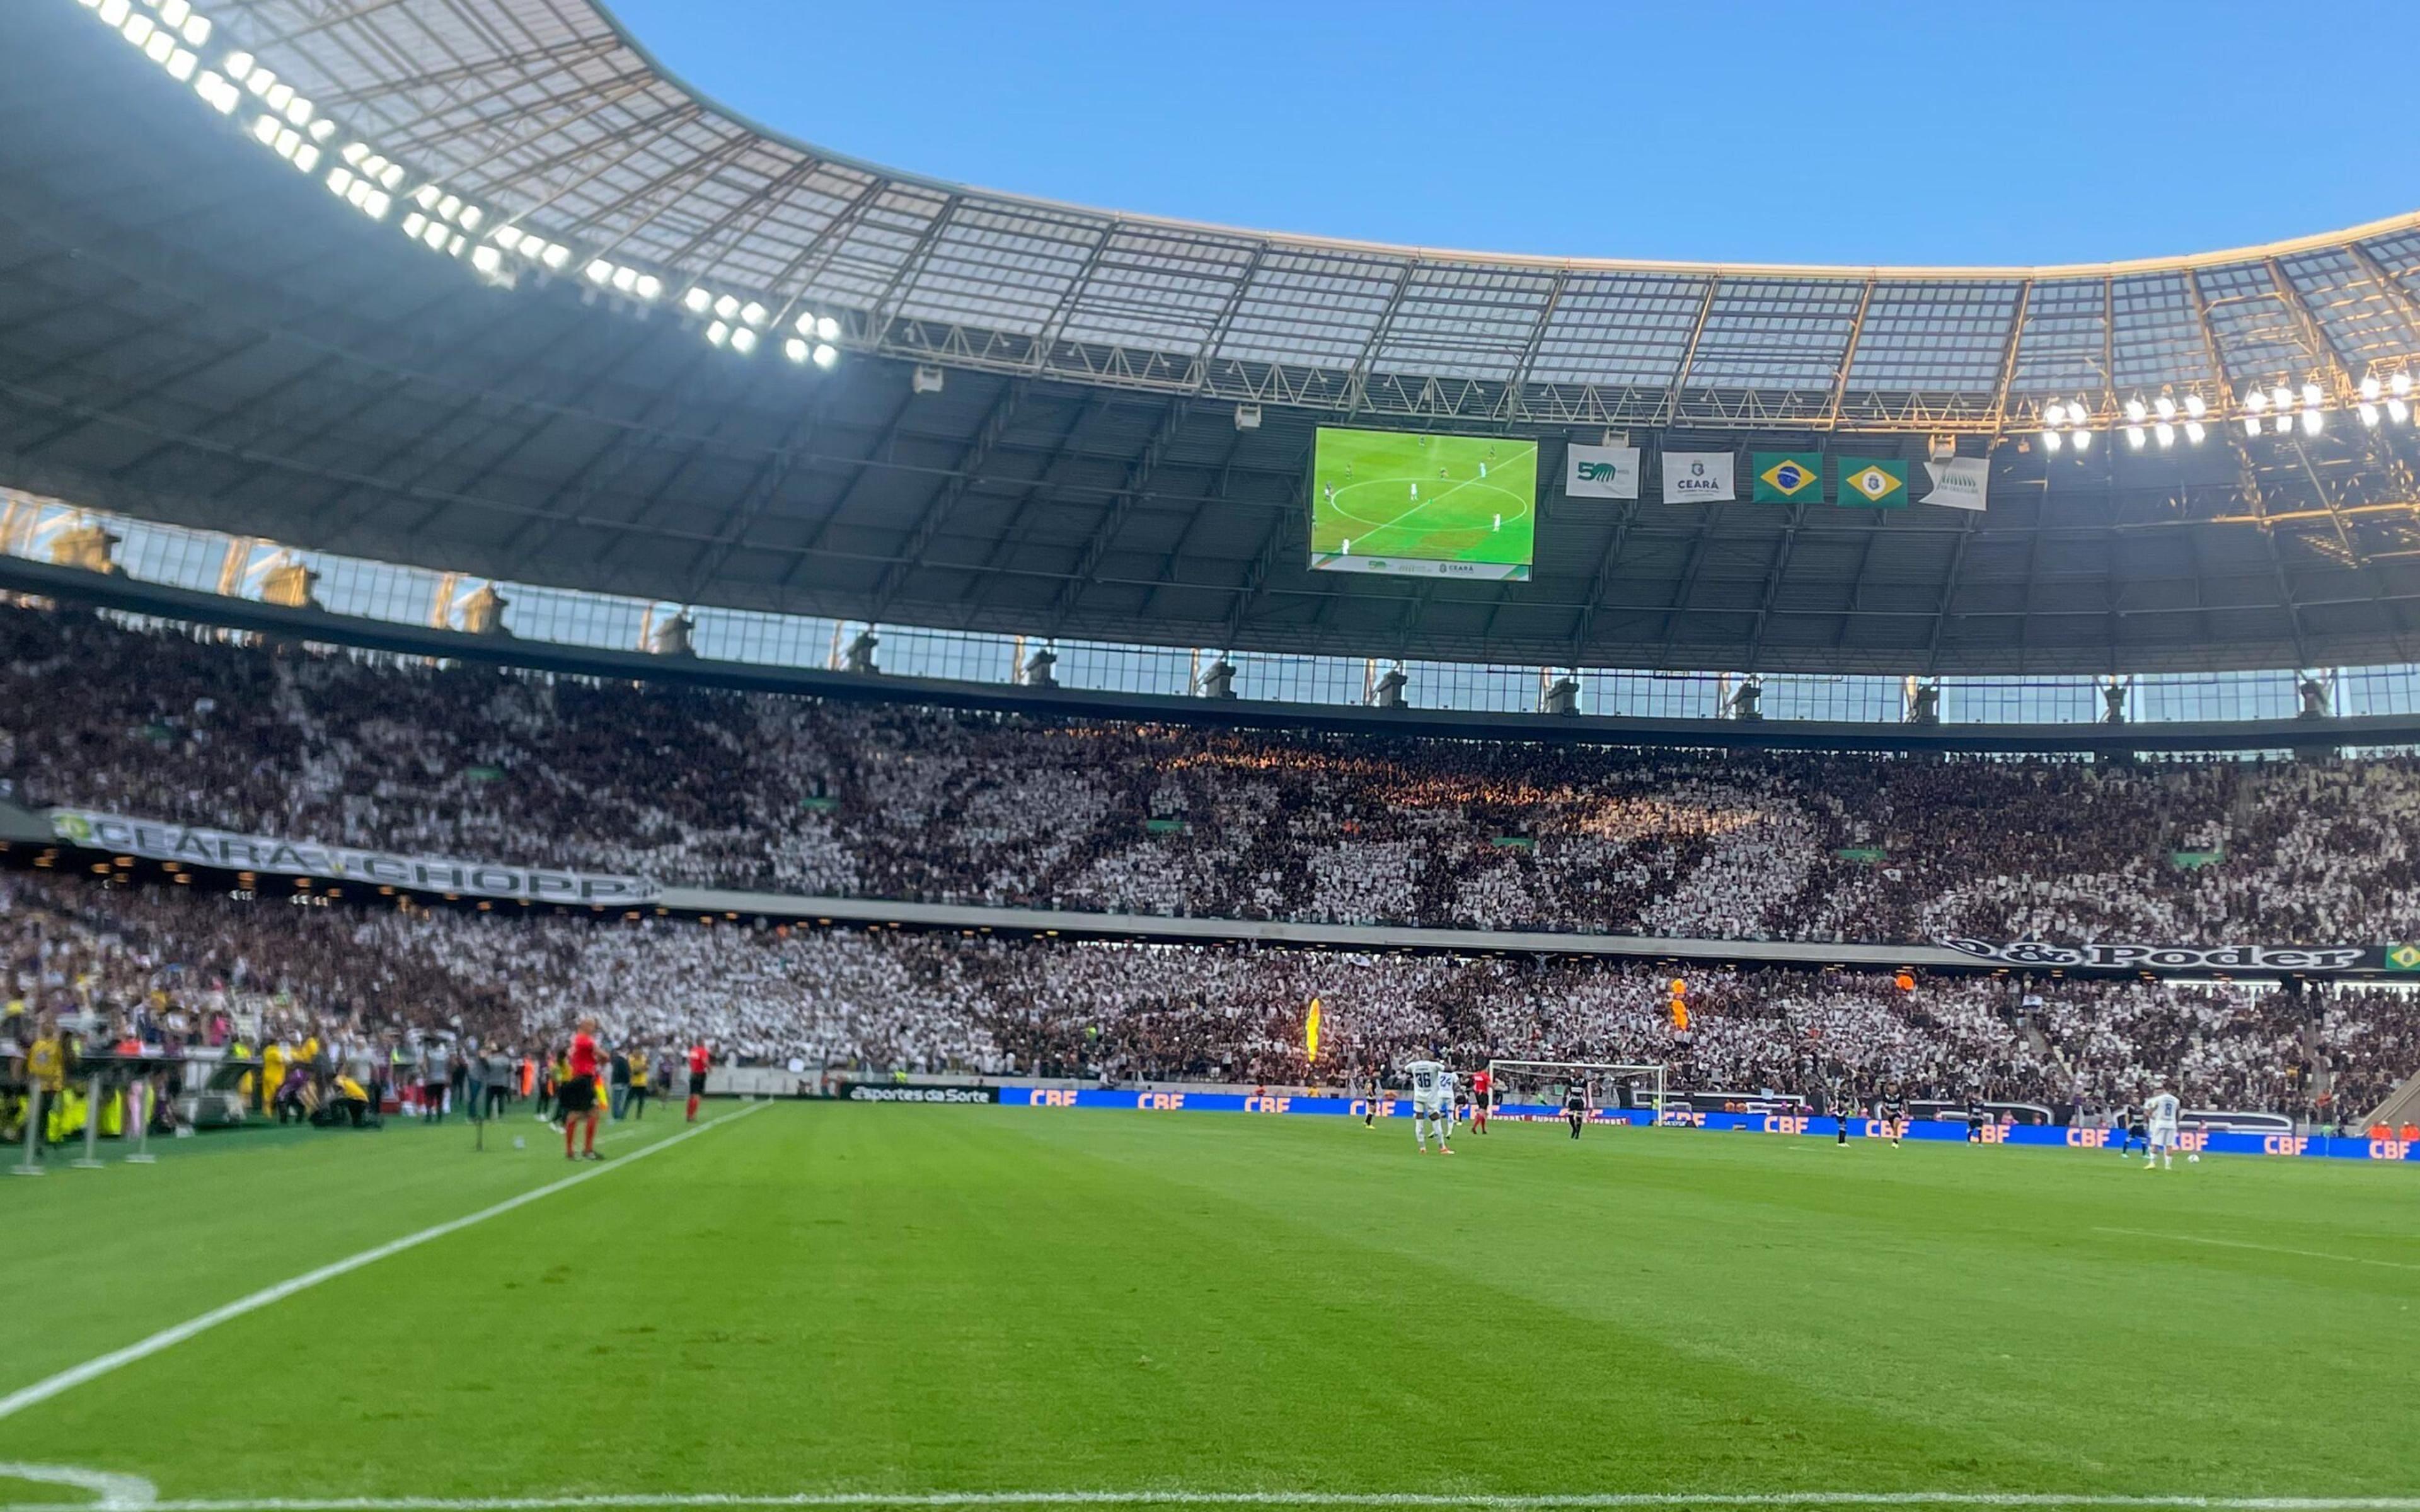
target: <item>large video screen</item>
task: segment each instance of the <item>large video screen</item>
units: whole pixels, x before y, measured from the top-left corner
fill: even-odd
[[[1311,567],[1321,570],[1527,580],[1532,563],[1537,490],[1537,444],[1532,441],[1321,427],[1317,432],[1311,485]]]

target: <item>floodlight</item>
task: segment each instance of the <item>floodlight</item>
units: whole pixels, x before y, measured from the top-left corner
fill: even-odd
[[[2364,377],[2359,385],[2359,393],[2364,400],[2374,401],[2381,397],[2382,390],[2381,382],[2374,373]]]
[[[825,343],[830,343],[836,341],[840,333],[840,323],[836,318],[828,315],[817,318],[815,334]]]
[[[356,180],[350,170],[342,166],[337,166],[332,170],[325,182],[330,192],[342,197]]]
[[[2161,421],[2173,421],[2177,412],[2177,408],[2173,400],[2164,393],[2155,400],[2154,410]]]
[[[363,167],[365,160],[369,157],[369,149],[365,144],[358,141],[347,143],[339,154],[348,165],[357,168]]]
[[[2055,430],[2046,430],[2040,435],[2046,451],[2055,454],[2061,450],[2062,442],[2062,434]]]
[[[2292,427],[2292,417],[2289,413],[2280,412],[2273,417],[2273,427],[2275,434],[2282,435],[2287,434]]]
[[[2195,420],[2202,419],[2207,410],[2207,405],[2200,395],[2196,393],[2188,394],[2184,399],[2183,407],[2188,417]]]
[[[2154,427],[2154,436],[2160,449],[2166,450],[2173,446],[2176,437],[2175,426],[2163,421]]]
[[[280,82],[266,88],[262,93],[263,100],[271,111],[283,114],[296,97],[295,92],[290,85]]]
[[[2207,434],[2206,427],[2198,421],[2189,421],[2184,427],[2184,433],[2189,443],[2198,446],[2205,439]]]
[[[720,319],[710,324],[706,331],[706,338],[712,346],[722,347],[728,340],[731,332],[729,326]]]
[[[161,0],[158,8],[162,22],[169,27],[178,27],[192,13],[191,0]]]
[[[734,350],[743,355],[752,354],[755,347],[758,339],[756,331],[745,326],[733,329],[731,335],[731,344]]]
[[[2403,397],[2409,394],[2412,385],[2411,374],[2407,371],[2398,371],[2392,376],[2389,385],[2391,393],[2397,397]]]
[[[740,301],[734,296],[726,294],[717,299],[714,303],[714,312],[719,318],[725,322],[733,321],[739,315]]]
[[[198,63],[197,55],[186,49],[178,48],[173,52],[164,68],[171,77],[181,83],[193,78]]]
[[[245,52],[239,51],[230,54],[223,62],[222,69],[225,74],[234,81],[240,84],[249,75],[255,64],[253,55]]]
[[[2146,432],[2140,425],[2131,425],[2125,428],[2125,433],[2130,448],[2133,450],[2140,450],[2146,444]]]
[[[635,270],[628,267],[619,267],[614,270],[612,280],[613,285],[617,292],[628,294],[631,292],[636,284],[638,275]]]
[[[445,193],[441,199],[437,207],[438,213],[449,221],[456,220],[460,211],[462,202],[457,194]]]
[[[208,18],[197,14],[189,17],[182,24],[179,32],[185,42],[195,47],[205,45],[211,34],[211,23]]]
[[[2366,401],[2357,406],[2357,411],[2365,426],[2374,428],[2379,423],[2381,417],[2379,406]]]
[[[297,95],[291,99],[284,110],[287,119],[297,127],[307,127],[313,119],[314,108],[310,100]]]
[[[757,327],[764,325],[768,317],[767,311],[761,303],[751,301],[744,306],[740,313],[740,319],[749,326]]]
[[[2261,433],[2261,424],[2259,418],[2256,415],[2247,415],[2242,418],[2245,431],[2248,436],[2257,437]]]
[[[123,26],[132,9],[130,0],[101,0],[98,9],[100,19],[114,28]]]
[[[501,267],[502,254],[494,247],[484,243],[473,249],[471,259],[474,269],[484,274],[495,274]]]
[[[613,275],[613,266],[609,262],[598,258],[588,264],[585,270],[586,275],[591,282],[600,285],[608,283]]]
[[[461,208],[458,218],[458,224],[468,230],[477,230],[484,220],[484,211],[476,205],[465,204]]]
[[[637,279],[634,291],[639,298],[651,301],[659,298],[663,290],[660,279],[651,274],[641,274]]]
[[[2072,433],[2071,439],[2075,449],[2079,454],[2088,451],[2091,443],[2093,433],[2087,430],[2079,429]]]
[[[821,343],[815,347],[812,355],[815,365],[829,369],[836,363],[840,355],[837,347],[828,343]]]
[[[514,251],[519,248],[523,239],[523,234],[518,226],[507,224],[493,234],[493,240],[506,251]]]
[[[305,142],[299,146],[291,160],[297,169],[306,174],[314,172],[321,156],[320,150],[317,146]]]
[[[2042,418],[2047,425],[2055,426],[2064,423],[2065,409],[2063,403],[2055,399],[2046,404],[2042,411]]]
[[[683,307],[693,314],[704,315],[713,302],[712,297],[705,288],[693,286],[685,293],[682,300]]]
[[[422,239],[431,251],[442,251],[448,234],[448,227],[441,222],[431,221],[427,224]]]
[[[2324,417],[2320,411],[2315,409],[2303,410],[2302,419],[2302,428],[2304,435],[2310,437],[2316,437],[2320,434],[2324,424]]]
[[[785,356],[795,363],[803,363],[808,360],[810,353],[809,345],[803,340],[797,337],[785,339],[783,349]]]
[[[264,115],[256,119],[252,133],[262,146],[272,146],[280,128],[275,117]]]
[[[177,49],[174,35],[164,30],[154,30],[143,47],[146,56],[155,63],[164,65]]]
[[[118,29],[128,42],[138,47],[145,46],[157,30],[157,25],[148,15],[138,11],[132,13]]]
[[[2129,399],[2124,406],[2126,418],[2129,422],[2138,425],[2147,419],[2147,409],[2142,400],[2138,397]]]
[[[571,255],[570,249],[560,243],[550,243],[539,259],[546,268],[554,270],[560,270],[569,262]]]
[[[2390,398],[2386,406],[2389,418],[2398,424],[2407,423],[2411,415],[2411,408],[2405,400],[2398,398]]]
[[[2276,408],[2281,409],[2290,408],[2293,402],[2292,393],[2285,386],[2280,383],[2270,392],[2270,402]]]
[[[2321,404],[2324,396],[2322,391],[2318,383],[2306,380],[2301,390],[2301,397],[2303,405],[2307,408],[2316,409]]]
[[[2255,414],[2261,412],[2267,406],[2267,396],[2260,391],[2256,388],[2248,391],[2243,397],[2242,403],[2248,411]]]

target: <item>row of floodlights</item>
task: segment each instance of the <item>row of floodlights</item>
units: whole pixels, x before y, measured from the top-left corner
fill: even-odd
[[[196,49],[207,45],[213,24],[187,0],[77,0],[222,116],[234,116],[249,94],[260,107],[248,134],[302,173],[316,175],[337,125],[248,52],[229,52],[215,69],[203,68]],[[467,262],[490,281],[508,282],[506,256],[517,256],[551,273],[564,272],[576,258],[572,248],[507,224],[484,231],[493,213],[435,183],[424,183],[411,193],[400,230],[428,249]],[[362,141],[348,141],[322,181],[329,192],[375,221],[385,221],[408,177],[407,170]],[[680,298],[681,308],[703,321],[709,344],[745,355],[754,352],[770,317],[761,303],[693,285]],[[797,316],[782,349],[793,363],[829,369],[839,360],[840,321],[830,315],[807,312]],[[582,269],[591,285],[639,303],[661,300],[665,286],[659,275],[597,256]]]
[[[2265,391],[2256,386],[2245,391],[2241,403],[2241,423],[2246,436],[2259,437],[2265,427],[2281,437],[2298,429],[2306,437],[2319,437],[2324,430],[2328,395],[2314,378],[2293,389],[2281,381]],[[2123,404],[2123,434],[2134,451],[2154,443],[2163,450],[2172,447],[2180,434],[2190,444],[2199,444],[2208,435],[2209,404],[2197,393],[2189,393],[2180,401],[2165,393],[2148,401],[2137,395]],[[2374,373],[2361,379],[2355,409],[2365,427],[2374,428],[2383,421],[2408,425],[2414,420],[2412,374],[2400,370],[2382,378]],[[2042,407],[2040,439],[2047,452],[2056,453],[2069,446],[2081,455],[2090,449],[2097,412],[2082,398],[2073,401],[2053,400]]]

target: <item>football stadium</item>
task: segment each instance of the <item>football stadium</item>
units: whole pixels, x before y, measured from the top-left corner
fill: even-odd
[[[878,166],[756,125],[682,80],[592,0],[6,0],[0,9],[0,1512],[540,1512],[573,1508],[2045,1509],[2420,1512],[2409,1378],[2420,1334],[2420,215],[2169,257],[2045,267],[1792,267],[1442,252],[1100,210]]]

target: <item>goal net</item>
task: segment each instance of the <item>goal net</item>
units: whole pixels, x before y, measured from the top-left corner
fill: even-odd
[[[1494,1097],[1497,1105],[1543,1105],[1559,1113],[1570,1089],[1576,1084],[1583,1089],[1591,1110],[1651,1109],[1661,1119],[1667,1096],[1667,1067],[1661,1064],[1623,1064],[1497,1059],[1488,1062]]]

